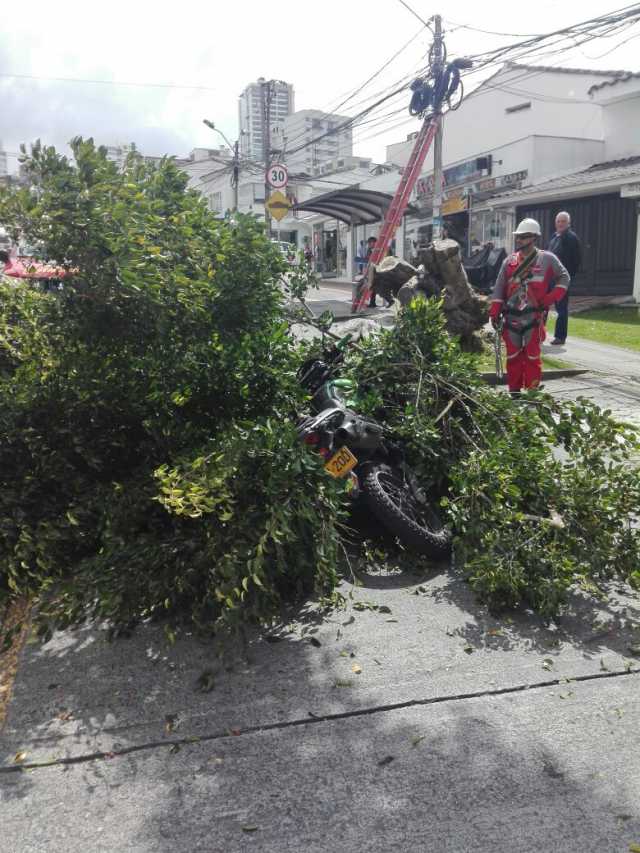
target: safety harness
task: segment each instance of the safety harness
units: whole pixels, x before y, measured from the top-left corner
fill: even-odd
[[[506,300],[506,305],[504,311],[506,328],[522,335],[540,324],[540,314],[540,307],[528,304],[521,308],[516,307],[515,301],[521,303],[527,299],[527,282],[532,276],[531,267],[537,258],[538,250],[534,248],[528,256],[522,260],[510,278],[508,283],[517,281],[519,285],[519,290]],[[516,318],[524,320],[527,315],[535,315],[527,322],[513,322]]]

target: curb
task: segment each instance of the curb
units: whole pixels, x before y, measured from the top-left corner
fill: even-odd
[[[576,369],[543,370],[543,381],[545,382],[565,378],[573,377],[593,372],[584,368]],[[494,372],[489,373],[484,373],[480,374],[481,378],[488,384],[493,386],[498,385],[507,385],[506,375],[499,379]]]

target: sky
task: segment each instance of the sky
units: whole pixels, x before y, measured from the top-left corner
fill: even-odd
[[[218,147],[221,138],[201,123],[204,118],[212,119],[232,141],[238,136],[237,99],[246,84],[260,77],[283,79],[294,85],[296,109],[333,109],[399,51],[385,70],[339,110],[348,116],[367,105],[361,102],[411,76],[424,64],[432,34],[399,0],[296,0],[270,4],[257,0],[213,1],[206,4],[111,0],[99,6],[73,0],[30,0],[28,14],[12,4],[0,32],[0,146],[10,153],[9,171],[16,171],[19,145],[39,138],[62,149],[74,135],[91,136],[101,144],[113,145],[134,141],[144,154],[185,156],[193,147]],[[479,52],[521,40],[517,37],[477,33],[459,25],[515,34],[542,33],[622,7],[624,0],[538,1],[533,5],[461,1],[439,7],[421,0],[405,0],[424,21],[437,12],[443,15],[449,58]],[[600,40],[551,58],[548,63],[570,67],[640,70],[636,34],[640,37],[640,23],[624,34]],[[379,120],[355,129],[354,152],[383,162],[386,145],[403,139],[420,125],[405,112],[383,119],[382,114],[401,109],[410,97],[402,95],[380,114]]]

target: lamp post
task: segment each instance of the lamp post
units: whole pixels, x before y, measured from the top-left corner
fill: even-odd
[[[227,145],[233,152],[232,167],[233,165],[232,178],[232,185],[234,192],[234,196],[233,211],[237,213],[238,207],[239,181],[239,139],[232,145],[222,130],[215,126],[214,122],[203,118],[203,122],[206,126],[220,134]]]

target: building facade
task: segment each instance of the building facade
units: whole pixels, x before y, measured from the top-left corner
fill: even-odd
[[[509,248],[516,213],[514,208],[489,204],[490,198],[586,168],[607,158],[606,118],[601,104],[588,95],[592,87],[618,80],[624,73],[518,65],[509,63],[465,99],[459,109],[445,116],[443,133],[444,171],[442,223],[467,252],[472,244],[490,242]],[[430,151],[425,165],[422,180],[418,181],[413,200],[421,213],[406,225],[408,241],[415,242],[429,241],[432,231],[433,155]],[[387,159],[403,166],[408,160],[413,144],[413,137],[387,148]]]
[[[350,121],[350,117],[342,115],[324,113],[320,110],[309,109],[296,112],[286,118],[284,124],[284,149],[283,156],[288,167],[294,173],[316,174],[325,163],[351,157],[353,153],[353,142],[351,125],[345,127]]]
[[[518,220],[528,215],[540,220],[543,231],[542,245],[549,244],[557,211],[568,210],[583,244],[584,263],[572,286],[577,294],[640,296],[640,75],[628,72],[507,65],[464,100],[459,109],[444,116],[444,150],[442,223],[467,254],[473,246],[489,242],[509,250],[514,246],[512,233]],[[418,245],[431,241],[433,230],[433,154],[431,150],[411,200],[414,210],[405,218],[397,236],[397,252],[409,260]],[[399,168],[359,181],[359,188],[394,193],[413,148],[416,132],[403,141],[387,148],[387,161]],[[354,225],[350,241],[358,247],[361,239],[378,234],[379,225]],[[319,217],[313,228],[321,228]]]
[[[489,204],[497,215],[511,216],[513,221],[529,215],[539,220],[546,237],[552,233],[555,216],[559,210],[567,211],[572,217],[572,226],[581,239],[583,259],[582,267],[572,283],[572,289],[576,294],[631,296],[640,304],[640,74],[629,73],[595,83],[589,88],[588,96],[601,111],[603,130],[602,159],[585,169],[572,171],[507,193],[500,198],[490,199]]]
[[[255,160],[264,160],[264,142],[267,107],[268,107],[271,147],[276,148],[283,146],[285,119],[294,112],[294,87],[284,81],[277,81],[260,79],[248,85],[239,97],[239,124],[241,151],[245,156]]]

